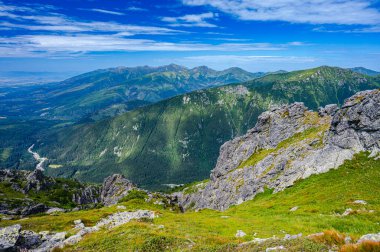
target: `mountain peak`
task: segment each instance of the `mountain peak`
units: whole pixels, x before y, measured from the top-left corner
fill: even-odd
[[[182,71],[189,70],[186,67],[172,63],[171,64],[159,67],[157,68],[163,69],[165,71],[172,71],[176,72],[178,71]]]

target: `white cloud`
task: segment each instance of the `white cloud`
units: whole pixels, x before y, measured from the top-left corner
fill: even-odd
[[[143,8],[132,6],[130,7],[129,7],[125,10],[132,11],[146,11],[148,10]]]
[[[96,12],[107,14],[114,15],[120,15],[118,16],[126,15],[124,13],[120,12],[107,10],[94,8],[95,9],[83,9],[81,10],[86,10]]]
[[[231,14],[242,20],[269,21],[282,21],[294,23],[327,24],[356,25],[372,25],[379,24],[380,20],[380,12],[375,8],[371,6],[372,2],[369,0],[264,0],[183,0],[183,4],[195,6],[208,5],[216,8],[223,12]]]
[[[312,30],[317,32],[336,33],[379,33],[380,31],[380,25],[375,25],[371,26],[363,27],[351,29],[346,29],[340,28],[336,29],[324,27],[317,27]]]
[[[215,19],[219,16],[218,15],[217,13],[207,12],[209,13],[195,14],[190,14],[178,17],[164,17],[163,16],[162,21],[170,23],[171,26],[196,27],[217,27],[217,26],[206,21],[207,20],[211,19]]]
[[[217,63],[222,61],[230,63],[237,63],[235,64],[254,62],[256,63],[261,62],[281,62],[296,63],[300,63],[315,62],[315,58],[309,57],[286,56],[279,56],[257,55],[206,55],[204,56],[192,56],[183,58],[184,61],[204,62],[213,63]]]
[[[9,21],[0,23],[2,29],[21,29],[35,31],[45,31],[68,32],[92,32],[115,33],[122,33],[126,36],[129,36],[141,34],[148,34],[152,35],[163,34],[172,34],[185,33],[182,31],[163,27],[149,26],[145,26],[122,24],[114,22],[84,21],[71,18],[64,15],[45,11],[43,15],[39,15],[34,9],[27,7],[21,7],[9,5],[4,5],[0,0],[0,15],[11,20]],[[99,11],[104,13],[105,10],[97,9],[93,9],[91,11]]]
[[[22,35],[14,37],[0,37],[0,55],[3,57],[33,57],[40,56],[44,57],[48,56],[65,55],[76,55],[82,53],[92,52],[119,51],[226,51],[276,51],[288,49],[288,44],[252,43],[224,43],[216,44],[194,43],[179,43],[165,42],[147,39],[136,39],[126,38],[118,34],[110,35],[95,35],[81,34],[79,35]]]

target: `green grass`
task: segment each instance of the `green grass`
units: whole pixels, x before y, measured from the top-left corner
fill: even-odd
[[[110,231],[102,231],[87,235],[83,241],[68,250],[79,251],[127,251],[138,250],[143,251],[147,248],[156,248],[160,251],[161,246],[183,250],[189,249],[203,251],[228,251],[228,247],[236,249],[236,244],[253,239],[256,232],[256,237],[264,238],[274,236],[283,237],[284,233],[295,234],[302,233],[306,235],[327,230],[334,230],[351,235],[356,238],[364,234],[378,232],[380,220],[380,161],[367,158],[368,153],[362,153],[355,156],[353,160],[347,161],[338,169],[322,174],[312,176],[306,180],[298,181],[294,186],[276,194],[272,194],[269,190],[259,195],[253,200],[234,206],[223,212],[205,209],[198,212],[191,211],[184,213],[165,209],[161,206],[147,203],[141,199],[134,199],[119,204],[125,205],[128,210],[149,209],[155,211],[160,216],[154,219],[153,223],[134,221]],[[99,219],[119,210],[115,206],[61,214],[57,216],[39,216],[22,220],[4,221],[0,222],[0,227],[19,222],[23,227],[39,231],[43,230],[68,231],[72,230],[74,219],[82,219],[86,225],[94,225]],[[288,244],[290,248],[311,248],[303,251],[325,251],[319,250],[322,246],[301,238],[298,244]],[[354,214],[342,217],[337,215],[349,207],[358,211]],[[234,236],[237,230],[243,230],[248,236],[239,239]],[[359,199],[367,201],[368,205],[357,205],[352,202]],[[299,210],[292,212],[288,210],[297,205]],[[253,251],[261,251],[252,245],[249,249]],[[164,229],[158,226],[164,224]],[[374,209],[373,213],[367,212]]]

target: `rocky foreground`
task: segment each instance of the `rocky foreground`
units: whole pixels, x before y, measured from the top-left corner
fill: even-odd
[[[3,219],[17,218],[19,217],[42,213],[52,214],[58,212],[77,211],[75,210],[105,206],[115,205],[132,191],[140,191],[146,194],[149,200],[156,200],[158,194],[149,192],[138,188],[121,174],[115,174],[106,178],[102,185],[86,185],[76,181],[56,179],[51,177],[45,176],[41,170],[37,169],[33,171],[13,170],[0,170],[0,185],[10,189],[8,193],[0,193],[0,213]],[[172,205],[176,202],[169,195],[159,194],[160,198],[165,199],[166,203]]]
[[[145,218],[149,219],[153,219],[155,216],[154,212],[145,210],[140,210],[133,212],[121,212],[113,214],[101,220],[93,227],[85,227],[81,220],[74,221],[76,234],[70,235],[66,232],[53,233],[48,231],[39,232],[39,233],[29,230],[22,230],[22,226],[18,224],[0,229],[0,251],[20,251],[24,250],[36,252],[47,252],[57,248],[62,248],[68,245],[74,245],[80,241],[84,235],[98,231],[103,228],[110,229],[114,228],[127,223],[133,220],[137,220]]]
[[[258,193],[262,193],[267,188],[277,192],[293,185],[297,180],[304,179],[313,174],[323,173],[340,166],[346,160],[352,159],[354,154],[365,151],[370,152],[370,157],[378,157],[380,148],[380,90],[373,90],[360,92],[347,99],[341,108],[336,105],[329,105],[316,112],[310,111],[301,103],[295,103],[276,108],[261,114],[255,127],[245,135],[226,142],[221,148],[216,167],[211,172],[210,180],[186,189],[178,195],[181,206],[186,209],[192,208],[197,209],[208,208],[220,210],[224,210],[231,206],[253,199]]]

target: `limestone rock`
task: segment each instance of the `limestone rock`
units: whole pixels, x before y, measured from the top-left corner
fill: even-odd
[[[103,219],[96,224],[97,229],[98,228],[105,227],[109,228],[113,228],[124,224],[127,223],[133,219],[137,219],[146,218],[153,219],[155,216],[154,212],[146,210],[137,210],[139,211],[131,212],[121,212],[113,214]]]
[[[360,204],[365,205],[368,203],[366,201],[362,200],[356,200],[352,203],[356,204]]]
[[[0,228],[0,250],[4,250],[9,249],[15,247],[20,237],[20,235],[21,225],[17,224],[16,225]]]
[[[101,188],[98,186],[91,185],[85,187],[77,193],[73,194],[73,196],[72,201],[77,204],[81,205],[94,204],[99,203],[100,201]]]
[[[236,232],[235,237],[240,238],[246,236],[246,233],[241,230],[237,230],[237,234]]]
[[[54,207],[53,208],[49,208],[46,212],[48,214],[52,214],[56,213],[65,212],[65,209]]]
[[[46,211],[48,209],[47,206],[41,203],[38,204],[29,206],[28,206],[21,210],[21,215],[25,216],[35,214],[42,213]]]
[[[319,113],[310,111],[301,103],[296,103],[275,108],[260,115],[257,124],[244,135],[227,142],[220,147],[220,154],[216,166],[211,172],[209,181],[198,184],[187,190],[174,195],[178,197],[179,205],[184,209],[191,208],[196,209],[209,208],[219,210],[226,210],[229,206],[240,204],[245,201],[253,199],[257,194],[263,192],[265,188],[273,189],[274,193],[281,191],[294,184],[296,180],[304,179],[314,174],[323,173],[341,166],[345,160],[353,159],[354,154],[363,151],[370,151],[374,157],[380,153],[380,89],[360,92],[346,100],[344,104],[340,109],[335,105],[329,105],[319,111]]]
[[[286,248],[283,246],[278,246],[274,247],[271,247],[266,249],[266,252],[277,251],[285,250]]]
[[[137,187],[133,184],[121,174],[114,174],[114,175],[107,177],[104,181],[102,187],[101,194],[100,198],[102,203],[107,206],[110,205],[117,204],[119,200],[128,194],[130,190],[131,190]]]
[[[380,233],[376,234],[368,234],[361,236],[359,240],[358,239],[358,243],[362,243],[364,241],[371,241],[380,242]]]
[[[28,192],[33,189],[35,189],[38,193],[38,191],[43,190],[49,187],[53,184],[55,183],[54,179],[49,177],[44,176],[43,172],[41,170],[37,169],[32,172],[26,177],[26,184],[23,191]]]
[[[298,206],[294,206],[296,207],[291,208],[289,211],[293,212],[297,210],[298,210]]]
[[[31,249],[31,248],[35,248],[40,245],[42,241],[41,239],[41,235],[32,231],[28,230],[22,230],[20,233],[20,238],[17,244],[22,248]]]

